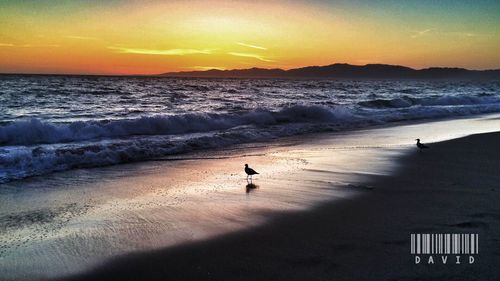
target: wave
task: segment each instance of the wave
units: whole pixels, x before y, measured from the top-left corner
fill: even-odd
[[[275,111],[261,109],[237,114],[223,113],[218,114],[194,113],[178,115],[145,117],[133,119],[63,123],[54,123],[33,119],[26,121],[18,121],[0,126],[0,161],[0,183],[37,175],[77,168],[85,168],[148,160],[202,149],[221,148],[235,144],[265,141],[281,137],[324,131],[337,131],[397,121],[500,112],[500,103],[492,104],[481,104],[446,106],[403,106],[386,109],[369,109],[362,107],[299,105]]]
[[[404,108],[414,106],[447,106],[470,105],[495,104],[500,103],[500,97],[487,95],[472,96],[460,95],[450,95],[448,96],[439,96],[419,98],[406,96],[390,99],[377,99],[358,102],[358,105],[363,107],[380,109],[389,108]]]
[[[259,109],[249,112],[236,114],[198,113],[192,113],[177,115],[143,117],[132,119],[93,121],[80,121],[69,123],[54,123],[33,119],[25,121],[15,121],[0,128],[0,145],[28,145],[41,144],[64,143],[97,139],[123,137],[139,135],[165,135],[208,132],[218,130],[223,130],[244,125],[273,125],[283,123],[310,122],[333,122],[353,117],[346,108],[330,108],[319,106],[312,106],[298,105],[277,111],[272,111],[264,109]]]

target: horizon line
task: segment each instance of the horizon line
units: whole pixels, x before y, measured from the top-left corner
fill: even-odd
[[[412,69],[417,71],[422,70],[435,68],[444,69],[462,69],[470,71],[491,71],[500,70],[500,66],[497,68],[487,68],[483,69],[469,68],[454,66],[429,66],[421,68],[416,68],[408,66],[396,64],[378,63],[358,64],[344,63],[340,63],[335,63],[320,65],[311,65],[301,66],[290,68],[266,68],[254,66],[253,67],[243,68],[223,69],[223,70],[214,68],[205,70],[177,71],[169,71],[160,73],[152,74],[144,74],[139,73],[133,74],[107,73],[101,73],[103,74],[95,73],[47,73],[25,72],[0,72],[0,75],[31,75],[62,76],[111,76],[136,77],[155,76],[159,76],[167,74],[182,73],[193,73],[198,72],[202,73],[215,70],[223,72],[239,70],[261,69],[264,70],[281,70],[286,71],[310,67],[323,67],[335,65],[343,65],[360,66],[360,67],[372,65],[398,66]]]

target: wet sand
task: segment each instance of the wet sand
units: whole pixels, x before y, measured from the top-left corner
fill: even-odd
[[[33,280],[66,278],[80,280],[256,280],[260,279],[315,280],[412,279],[430,274],[489,274],[484,268],[495,264],[495,254],[488,254],[484,248],[489,243],[494,246],[495,220],[500,216],[494,206],[498,199],[493,187],[498,181],[498,156],[495,146],[499,142],[496,134],[464,139],[480,146],[468,146],[457,140],[432,145],[432,150],[417,153],[412,139],[426,135],[424,141],[431,142],[463,136],[475,132],[495,131],[499,126],[500,120],[490,117],[425,123],[285,139],[270,143],[232,147],[224,150],[168,158],[153,162],[94,169],[85,169],[55,174],[2,185],[1,191],[0,274],[5,280]],[[409,234],[415,232],[460,232],[481,232],[481,254],[475,265],[459,267],[416,267],[409,252]],[[261,173],[253,182],[259,188],[248,188],[242,170],[245,162]]]
[[[432,144],[431,150],[420,152],[414,151],[400,159],[401,168],[397,174],[392,176],[374,176],[371,181],[375,189],[353,199],[324,204],[307,211],[299,211],[275,216],[264,225],[252,229],[191,244],[121,257],[80,276],[65,280],[498,280],[500,276],[500,236],[500,149],[500,132],[478,135]],[[478,233],[480,238],[480,254],[476,256],[474,264],[468,264],[463,256],[461,264],[414,264],[414,259],[410,252],[409,233]]]

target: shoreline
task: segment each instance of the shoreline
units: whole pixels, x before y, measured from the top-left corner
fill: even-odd
[[[0,207],[0,223],[8,228],[0,236],[0,243],[5,245],[0,251],[0,274],[9,280],[51,279],[83,273],[132,253],[174,249],[216,241],[233,240],[232,235],[240,236],[255,229],[274,229],[274,224],[311,216],[315,223],[311,227],[321,229],[322,225],[315,215],[317,210],[329,206],[334,209],[344,207],[357,212],[355,206],[360,198],[376,194],[385,189],[379,189],[377,182],[400,171],[400,159],[406,159],[405,154],[414,150],[413,136],[425,136],[426,143],[463,135],[472,132],[497,130],[500,119],[488,115],[479,117],[363,129],[346,132],[320,134],[305,138],[298,136],[260,145],[251,144],[232,146],[229,151],[220,150],[197,153],[196,159],[164,159],[157,162],[149,162],[63,172],[2,185],[0,200],[8,203]],[[243,163],[248,163],[262,174],[254,181],[260,187],[247,189],[242,171]],[[338,227],[343,226],[343,221],[337,219]],[[295,250],[290,244],[290,249],[281,249],[286,252]],[[345,246],[339,246],[342,253]]]
[[[491,280],[500,277],[500,269],[492,265],[500,263],[500,249],[495,235],[500,229],[496,223],[500,217],[500,209],[495,207],[500,200],[497,172],[500,168],[500,151],[495,150],[500,140],[500,133],[486,133],[432,144],[431,150],[423,152],[413,151],[400,159],[400,170],[393,176],[374,175],[369,182],[376,187],[373,191],[354,198],[323,204],[306,211],[293,211],[275,215],[264,224],[250,229],[224,235],[211,239],[174,247],[118,257],[86,273],[61,280],[296,280]],[[410,233],[479,233],[481,251],[474,264],[427,265],[423,264],[415,265],[410,250],[409,239]]]
[[[191,149],[189,150],[165,155],[142,159],[130,160],[109,164],[91,164],[85,163],[80,167],[75,167],[56,169],[49,171],[42,170],[41,173],[35,173],[31,175],[23,175],[18,178],[6,179],[0,180],[0,185],[5,184],[14,183],[20,181],[46,177],[54,174],[70,172],[74,170],[83,169],[98,169],[118,166],[121,165],[139,165],[157,161],[170,161],[190,159],[190,155],[194,160],[200,155],[217,155],[224,152],[227,148],[234,150],[243,147],[251,147],[255,145],[259,147],[271,147],[280,146],[284,143],[287,145],[292,145],[311,142],[319,138],[321,139],[351,134],[351,132],[376,130],[383,129],[389,129],[394,127],[431,125],[434,123],[453,122],[464,120],[482,120],[486,121],[500,118],[500,113],[495,112],[470,115],[465,115],[421,118],[405,120],[389,121],[385,123],[347,127],[339,130],[335,129],[329,129],[322,131],[310,131],[282,136],[275,136],[269,139],[265,139],[246,142],[247,141],[230,143],[225,147],[217,146],[219,145]],[[471,128],[471,126],[466,126],[466,130],[454,129],[454,134],[430,140],[431,141],[440,141],[459,137],[470,134],[488,132],[492,131],[491,125],[489,129],[479,128]],[[81,150],[70,150],[69,153],[78,154],[84,152],[86,147],[84,145]],[[25,146],[29,148],[39,147],[44,144],[35,144]],[[36,153],[37,149],[33,149],[30,154]],[[67,146],[73,143],[68,141]],[[120,157],[120,155],[115,155],[115,157]],[[65,149],[61,150],[66,153]]]

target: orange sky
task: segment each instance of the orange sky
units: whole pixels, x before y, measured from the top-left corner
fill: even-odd
[[[420,4],[421,0],[404,6],[395,1],[380,1],[377,5],[370,1],[138,1],[85,1],[7,1],[0,2],[0,72],[7,73],[137,74],[154,74],[171,71],[184,71],[214,68],[224,69],[258,67],[285,69],[310,65],[323,65],[339,62],[357,64],[378,63],[399,64],[417,68],[432,66],[455,66],[475,69],[500,68],[499,4],[489,1],[479,1],[477,6],[466,1],[461,5],[448,7]]]

